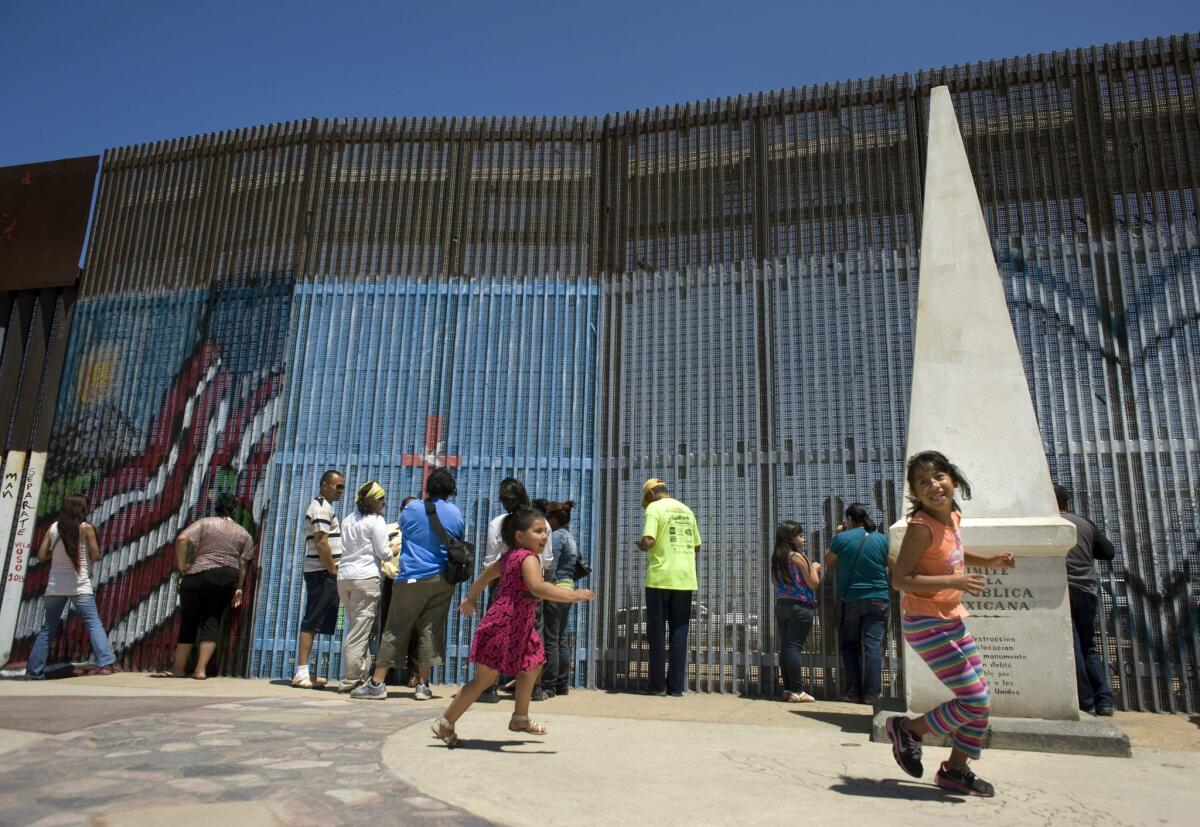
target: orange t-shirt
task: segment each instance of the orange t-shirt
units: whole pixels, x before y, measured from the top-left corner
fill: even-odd
[[[923,512],[919,512],[909,520],[909,526],[919,524],[927,527],[931,534],[931,543],[922,551],[913,574],[931,576],[963,573],[965,558],[959,532],[960,516],[958,512],[952,512],[953,526],[948,526]],[[949,619],[966,617],[968,612],[961,602],[962,590],[945,588],[927,595],[905,593],[900,603],[903,614]]]

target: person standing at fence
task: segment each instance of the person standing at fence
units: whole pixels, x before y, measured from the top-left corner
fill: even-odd
[[[1103,660],[1096,645],[1096,619],[1099,600],[1096,586],[1095,559],[1110,561],[1115,558],[1115,550],[1112,544],[1092,521],[1069,511],[1070,493],[1063,486],[1055,485],[1054,489],[1061,516],[1076,526],[1078,543],[1066,554],[1066,562],[1079,706],[1082,711],[1099,716],[1113,716],[1114,704]]]
[[[346,486],[343,475],[335,470],[328,470],[321,476],[319,494],[310,503],[305,516],[305,549],[303,567],[306,601],[301,623],[295,672],[291,684],[296,688],[322,688],[326,682],[325,677],[311,676],[309,662],[312,647],[317,634],[329,636],[335,635],[340,601],[337,584],[337,569],[342,550],[340,525],[333,504],[343,497]]]
[[[345,626],[342,663],[343,678],[339,686],[339,692],[350,692],[364,681],[370,665],[369,640],[375,622],[380,596],[380,564],[390,561],[393,556],[388,540],[388,528],[381,514],[386,504],[385,490],[373,480],[361,486],[356,494],[356,510],[343,521],[341,527],[343,551],[338,568],[337,582],[340,599],[345,608]]]
[[[541,680],[543,695],[548,698],[568,694],[575,660],[567,630],[573,603],[548,601],[543,603],[543,637],[546,655],[546,663]],[[554,546],[554,556],[546,579],[561,589],[574,590],[577,573],[577,564],[581,558],[576,542],[569,528],[574,501],[547,503],[547,518],[551,531],[550,541]]]
[[[112,674],[116,660],[98,612],[91,582],[91,566],[101,558],[95,529],[86,521],[88,514],[88,500],[82,495],[70,495],[64,499],[57,521],[51,524],[37,549],[37,559],[42,562],[50,558],[51,564],[43,602],[44,620],[35,640],[26,665],[26,679],[43,680],[49,652],[56,640],[61,627],[63,612],[69,603],[83,621],[90,637],[93,658],[99,674]]]
[[[393,587],[393,597],[383,633],[373,676],[350,693],[352,698],[378,700],[386,699],[387,691],[384,683],[387,673],[407,652],[412,635],[419,635],[418,680],[414,693],[416,700],[429,700],[434,698],[428,684],[432,666],[443,664],[444,659],[447,616],[455,586],[444,577],[449,555],[427,515],[424,501],[416,501],[409,504],[401,513],[400,526],[403,537],[399,571]],[[456,494],[456,484],[452,475],[445,468],[436,468],[429,476],[426,492],[446,533],[452,538],[460,540],[464,537],[465,527],[461,511],[447,499]]]
[[[248,531],[233,519],[237,503],[231,493],[217,496],[214,516],[195,521],[179,534],[175,544],[177,568],[181,575],[178,586],[180,619],[175,659],[171,670],[154,673],[153,677],[186,677],[186,666],[194,647],[199,644],[195,668],[190,676],[199,680],[206,680],[208,664],[216,649],[222,620],[227,607],[239,608],[242,602],[243,584],[248,567],[255,554],[254,542]]]
[[[938,451],[924,451],[909,458],[906,475],[911,505],[907,530],[893,570],[894,586],[905,594],[901,602],[903,636],[955,698],[916,718],[897,716],[887,718],[886,728],[897,764],[915,778],[923,775],[921,738],[928,733],[949,737],[952,747],[949,760],[941,764],[935,779],[936,786],[961,794],[993,797],[994,787],[974,774],[967,762],[980,757],[990,715],[990,694],[978,648],[963,622],[968,613],[960,600],[964,590],[975,596],[985,591],[985,576],[965,573],[965,566],[1012,568],[1016,564],[1011,552],[985,557],[963,551],[959,530],[961,515],[955,492],[960,490],[964,499],[969,499],[972,491],[963,473]]]
[[[647,694],[681,697],[686,687],[688,658],[688,638],[692,599],[697,588],[696,557],[700,550],[701,540],[695,516],[689,507],[670,496],[665,481],[653,478],[645,482],[641,491],[644,516],[642,536],[636,545],[648,554],[645,584],[649,674]],[[669,629],[669,662],[664,627]]]
[[[887,572],[888,541],[886,535],[879,532],[865,505],[853,502],[844,512],[844,521],[825,554],[826,574],[834,578],[835,591],[840,602],[839,641],[845,680],[844,701],[874,705],[881,693],[883,644],[890,605],[890,591]]]
[[[535,629],[536,604],[541,600],[569,603],[589,601],[594,595],[587,589],[563,590],[546,581],[538,555],[550,538],[548,523],[540,512],[528,506],[521,506],[503,520],[502,537],[508,550],[498,561],[491,564],[477,577],[459,608],[461,615],[472,615],[485,585],[498,577],[504,581],[499,597],[487,611],[472,640],[469,659],[477,666],[474,678],[460,690],[442,716],[433,723],[432,732],[449,747],[457,746],[456,722],[486,688],[494,684],[501,671],[517,676],[514,712],[508,724],[509,731],[541,735],[547,732],[545,725],[531,720],[528,714],[532,693],[545,659],[542,643]]]
[[[399,570],[399,551],[402,547],[402,535],[397,524],[389,525],[390,532],[388,538],[389,545],[396,553],[392,559],[380,565],[380,601],[373,633],[373,640],[371,650],[373,656],[377,656],[379,645],[390,607],[394,582]],[[415,687],[418,679],[417,660],[418,637],[414,635],[411,640],[405,670],[408,674],[406,678],[410,687]],[[412,502],[417,501],[416,497],[409,495],[402,500],[400,507],[401,512]]]
[[[531,502],[524,484],[514,477],[506,477],[499,485],[498,497],[504,510],[489,521],[485,538],[483,561],[484,568],[499,560],[508,549],[504,542],[501,531],[501,527],[505,518],[522,506],[529,507]],[[501,581],[497,578],[488,585],[487,606],[492,605],[499,596]],[[499,703],[499,697],[496,685],[482,692],[478,700],[483,703]],[[544,568],[548,568],[553,557],[553,542],[551,538],[542,553],[541,560]],[[544,694],[539,687],[534,694],[533,699],[539,701],[544,699]],[[498,682],[504,681],[508,676],[500,675]]]
[[[813,626],[816,607],[816,590],[820,583],[820,564],[809,560],[804,551],[806,540],[803,527],[793,521],[785,521],[777,527],[773,552],[771,558],[771,569],[775,598],[774,609],[779,647],[779,663],[784,685],[783,700],[793,703],[813,702],[815,698],[804,690],[802,677],[803,649]]]

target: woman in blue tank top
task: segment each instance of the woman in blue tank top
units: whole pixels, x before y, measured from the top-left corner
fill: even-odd
[[[784,684],[784,700],[791,703],[810,702],[816,700],[803,689],[801,672],[803,648],[813,626],[816,603],[815,590],[820,584],[820,564],[810,561],[803,551],[806,541],[803,528],[793,521],[785,521],[777,527],[771,566],[775,597],[775,615],[779,648],[779,662]]]

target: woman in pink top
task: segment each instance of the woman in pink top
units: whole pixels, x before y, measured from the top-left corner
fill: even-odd
[[[990,709],[989,690],[976,644],[962,622],[967,613],[961,602],[962,591],[979,595],[986,585],[983,575],[965,573],[965,566],[1012,568],[1015,561],[1010,552],[984,558],[964,551],[959,534],[960,510],[954,494],[961,488],[964,499],[970,499],[970,486],[961,472],[939,451],[924,451],[909,459],[906,476],[912,505],[907,530],[893,570],[893,586],[905,594],[901,602],[903,636],[955,697],[914,720],[900,715],[889,718],[886,725],[897,763],[914,778],[923,775],[921,739],[927,733],[949,736],[952,748],[949,760],[941,764],[934,783],[955,793],[988,797],[994,795],[993,785],[977,777],[967,765],[969,759],[979,759],[987,729]]]

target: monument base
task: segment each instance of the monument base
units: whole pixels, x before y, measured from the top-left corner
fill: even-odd
[[[1132,757],[1131,746],[1127,735],[1113,724],[1090,717],[1079,721],[1056,721],[1039,719],[991,717],[985,749],[1003,749],[1113,757]],[[885,743],[889,741],[885,728],[887,718],[903,713],[892,711],[878,711],[872,720],[871,741]],[[949,747],[948,739],[930,734],[923,739],[924,746]]]

